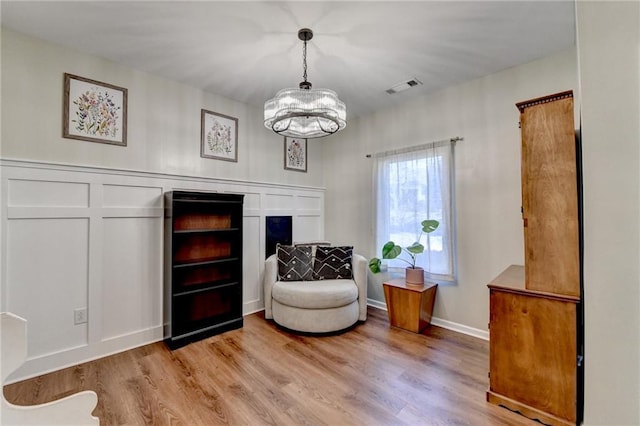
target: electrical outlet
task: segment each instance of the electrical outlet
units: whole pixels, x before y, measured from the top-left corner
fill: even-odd
[[[74,324],[77,325],[87,323],[88,320],[87,315],[87,308],[78,308],[74,310]]]

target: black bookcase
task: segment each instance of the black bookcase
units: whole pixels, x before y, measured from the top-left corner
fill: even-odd
[[[242,307],[242,251],[243,195],[184,191],[174,191],[165,193],[165,341],[170,348],[174,349],[203,338],[243,326]]]

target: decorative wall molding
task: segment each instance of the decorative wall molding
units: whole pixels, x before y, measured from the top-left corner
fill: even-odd
[[[14,312],[28,320],[28,360],[9,380],[16,381],[160,340],[163,336],[163,239],[164,193],[173,189],[240,193],[245,194],[244,210],[243,313],[247,314],[264,308],[262,284],[265,252],[265,216],[286,214],[293,216],[293,237],[297,240],[321,240],[324,236],[324,189],[293,185],[165,174],[17,160],[0,159],[0,248],[1,264],[0,311]],[[87,309],[87,323],[74,324],[74,310]]]
[[[324,191],[325,188],[311,186],[254,181],[214,177],[208,177],[144,171],[129,169],[118,169],[96,166],[80,166],[72,164],[43,162],[39,161],[19,159],[0,158],[0,167],[9,167],[32,168],[52,170],[84,172],[87,173],[97,173],[103,175],[113,175],[135,177],[158,179],[184,180],[188,181],[210,183],[214,183],[246,186],[246,185],[270,188],[312,190]]]

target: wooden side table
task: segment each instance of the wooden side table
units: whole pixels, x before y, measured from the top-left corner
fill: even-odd
[[[434,283],[426,283],[422,286],[407,284],[404,279],[394,279],[383,283],[384,292],[387,306],[390,325],[396,327],[418,333],[422,332],[430,323],[432,317],[437,287],[438,285]]]

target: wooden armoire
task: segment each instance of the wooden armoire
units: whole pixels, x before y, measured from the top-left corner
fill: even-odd
[[[520,112],[522,155],[522,213],[524,234],[525,266],[511,265],[488,285],[490,293],[490,387],[487,393],[487,400],[548,424],[576,424],[582,422],[582,351],[583,329],[581,295],[581,196],[580,149],[574,126],[573,92],[568,91],[516,104]]]

